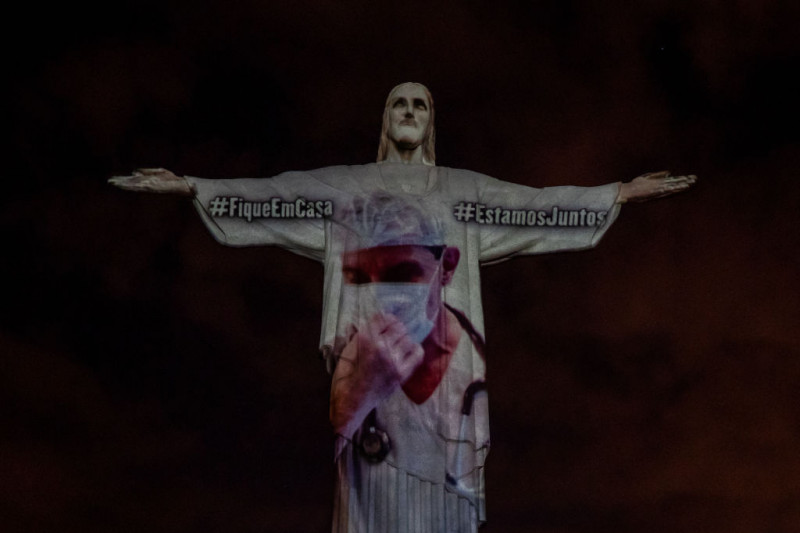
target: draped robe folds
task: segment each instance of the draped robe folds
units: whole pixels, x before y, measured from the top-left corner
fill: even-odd
[[[595,187],[554,187],[539,189],[501,181],[475,172],[432,166],[382,162],[356,166],[337,166],[302,172],[288,172],[269,179],[215,179],[187,178],[196,190],[195,204],[206,226],[220,243],[231,246],[276,245],[324,263],[324,291],[320,349],[332,372],[340,351],[335,347],[353,321],[343,299],[342,255],[354,229],[342,215],[354,202],[377,194],[402,199],[441,222],[446,246],[459,249],[461,257],[450,283],[443,289],[443,303],[461,312],[479,338],[483,332],[483,314],[480,296],[480,265],[504,260],[516,255],[585,249],[595,246],[618,215],[618,183]],[[387,457],[377,464],[366,461],[356,450],[355,437],[337,434],[335,454],[338,475],[333,532],[474,531],[485,518],[483,490],[483,464],[490,445],[486,393],[478,393],[468,415],[461,414],[467,386],[484,380],[485,360],[470,335],[462,335],[446,373],[431,397],[417,405],[399,388],[376,409],[378,421],[393,443]]]

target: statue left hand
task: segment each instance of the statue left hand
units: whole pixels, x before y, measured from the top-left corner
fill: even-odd
[[[641,202],[673,194],[684,191],[691,187],[697,180],[696,175],[678,176],[671,176],[668,171],[646,173],[640,176],[627,183],[621,185],[619,194],[617,200],[618,203],[624,203],[629,201],[636,202]]]
[[[189,182],[183,177],[177,176],[170,171],[162,168],[144,168],[136,170],[131,176],[116,176],[109,179],[108,182],[122,189],[137,192],[144,192],[178,194],[185,196],[193,196],[195,192]]]

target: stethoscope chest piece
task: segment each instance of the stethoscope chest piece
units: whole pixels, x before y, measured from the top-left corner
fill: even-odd
[[[383,461],[391,449],[391,444],[390,439],[387,433],[377,427],[375,413],[374,409],[367,418],[364,425],[362,426],[361,435],[358,444],[358,450],[365,460],[371,463],[379,463]]]

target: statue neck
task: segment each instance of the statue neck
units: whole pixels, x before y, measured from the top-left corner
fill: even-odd
[[[389,144],[385,161],[398,163],[413,164],[428,164],[423,157],[423,149],[421,145],[412,148],[410,147],[405,147],[393,142]]]

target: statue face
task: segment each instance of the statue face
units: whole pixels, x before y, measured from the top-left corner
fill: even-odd
[[[388,136],[390,140],[404,149],[413,149],[422,144],[426,137],[430,118],[430,103],[423,88],[417,84],[404,84],[394,91],[390,99],[389,110],[389,121]]]

